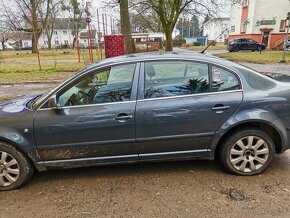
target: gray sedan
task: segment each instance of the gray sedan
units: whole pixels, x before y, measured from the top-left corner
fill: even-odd
[[[151,161],[187,160],[196,159],[218,159],[225,170],[235,175],[256,175],[267,169],[275,153],[281,153],[290,148],[290,84],[276,81],[237,64],[204,54],[148,53],[108,59],[85,68],[51,91],[41,95],[7,102],[0,105],[0,190],[11,190],[19,187],[30,178],[35,170],[40,171],[55,168],[66,168]]]

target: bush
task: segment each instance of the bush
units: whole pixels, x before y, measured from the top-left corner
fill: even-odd
[[[183,45],[181,44],[186,44],[186,40],[184,39],[174,39],[173,42],[173,47],[180,47]]]
[[[195,42],[194,41],[193,46],[201,46],[201,43],[199,42]]]

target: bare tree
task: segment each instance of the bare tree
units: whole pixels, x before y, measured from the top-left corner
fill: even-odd
[[[48,49],[50,49],[52,48],[51,43],[54,30],[54,28],[57,18],[61,12],[61,4],[65,1],[63,0],[48,0],[48,8],[49,6],[48,15],[48,19],[44,19],[46,18],[46,14],[45,11],[41,10],[39,10],[40,19],[41,27],[43,32],[46,36],[47,37]]]
[[[32,52],[35,53],[36,51],[36,44],[42,32],[46,27],[49,16],[50,4],[51,0],[9,0],[9,2],[6,0],[1,0],[1,7],[3,11],[5,17],[10,27],[10,30],[15,31],[23,31],[32,33],[35,32],[36,40],[35,42],[34,38],[34,34],[32,34]]]
[[[153,0],[136,0],[132,6],[136,11],[142,5],[144,9],[139,13],[144,13],[144,11],[153,9],[156,13],[161,23],[163,32],[165,33],[166,38],[166,42],[165,47],[166,51],[172,51],[173,47],[172,46],[172,33],[181,14],[204,15],[208,14],[212,16],[217,15],[220,10],[220,8],[224,6],[225,2],[220,2],[216,0],[157,0],[159,1]]]
[[[62,9],[63,11],[67,11],[69,14],[70,20],[73,27],[73,33],[72,33],[74,37],[73,42],[73,48],[75,48],[75,44],[78,36],[81,30],[85,25],[86,27],[85,14],[85,7],[81,5],[78,1],[79,0],[68,0],[62,2]]]

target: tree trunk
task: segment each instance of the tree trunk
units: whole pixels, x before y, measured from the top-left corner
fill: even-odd
[[[50,50],[52,47],[51,39],[48,39],[48,49]]]
[[[33,32],[32,35],[32,53],[36,53],[37,51],[35,39],[35,36]]]
[[[173,43],[172,34],[172,30],[169,28],[165,28],[164,30],[166,38],[165,51],[172,51],[173,49]]]
[[[73,39],[73,49],[77,48],[76,47],[76,40],[77,40],[75,36]]]
[[[125,41],[124,39],[126,53],[129,54],[134,53],[135,51],[135,47],[134,42],[131,35],[131,28],[129,16],[128,4],[128,0],[119,0],[120,6],[121,27],[121,31],[124,36],[125,34]]]

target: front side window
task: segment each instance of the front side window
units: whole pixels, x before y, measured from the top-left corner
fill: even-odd
[[[239,90],[240,88],[240,84],[237,77],[232,73],[221,68],[216,67],[212,67],[212,72],[213,76],[212,83],[212,91],[215,92],[226,91]]]
[[[149,62],[145,63],[145,89],[144,98],[147,99],[176,96],[188,95],[200,93],[205,93],[210,91],[209,78],[209,70],[207,64],[191,62],[173,61],[164,61],[160,62]]]
[[[126,64],[128,65],[115,66],[103,71],[95,73],[90,74],[83,78],[75,84],[71,86],[61,93],[58,98],[58,102],[60,107],[68,106],[96,104],[118,102],[129,101],[131,95],[132,83],[136,64]]]

